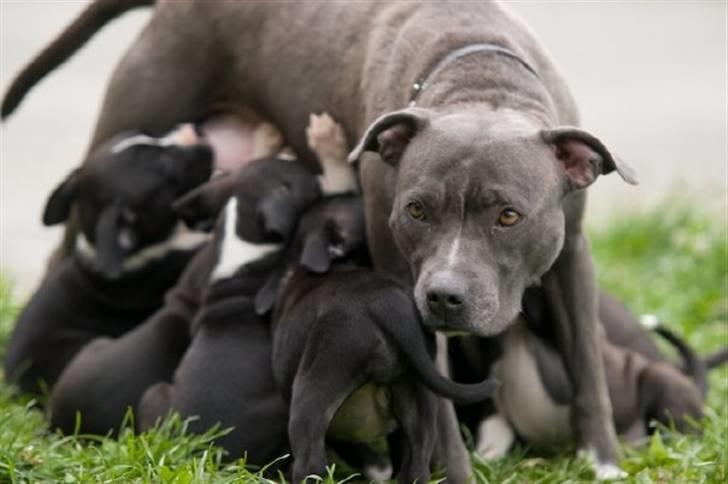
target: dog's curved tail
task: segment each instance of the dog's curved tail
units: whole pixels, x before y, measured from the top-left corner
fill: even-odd
[[[0,119],[4,120],[13,113],[33,86],[39,82],[43,77],[66,61],[98,31],[110,21],[128,11],[135,8],[154,4],[155,0],[95,0],[52,42],[25,67],[14,79],[5,94],[0,107]]]
[[[499,381],[492,379],[487,379],[479,383],[471,384],[456,383],[440,374],[436,368],[427,348],[427,342],[423,333],[416,307],[409,297],[406,301],[392,306],[390,313],[385,317],[381,314],[371,314],[371,317],[385,334],[391,338],[410,364],[423,383],[435,393],[441,396],[462,404],[471,404],[493,397],[499,386]]]
[[[708,392],[707,377],[707,371],[708,367],[705,360],[701,359],[685,340],[663,325],[659,324],[653,328],[653,331],[658,334],[672,345],[676,349],[683,361],[683,364],[681,369],[683,373],[692,378],[704,398]]]

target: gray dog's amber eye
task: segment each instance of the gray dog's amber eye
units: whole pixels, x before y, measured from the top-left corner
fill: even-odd
[[[521,215],[517,212],[511,208],[503,209],[498,218],[498,225],[508,227],[515,225],[521,220]]]
[[[406,205],[406,209],[409,215],[413,218],[417,220],[421,221],[425,219],[425,214],[423,206],[418,202],[411,202]]]

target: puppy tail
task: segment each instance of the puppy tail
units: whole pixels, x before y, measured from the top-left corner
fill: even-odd
[[[723,365],[728,362],[728,347],[710,354],[704,357],[703,361],[707,369],[712,369]]]
[[[708,388],[707,383],[707,366],[704,360],[700,358],[692,348],[679,336],[664,325],[658,324],[652,330],[672,345],[679,353],[683,361],[682,372],[692,378],[704,398],[707,393]]]
[[[487,379],[477,384],[465,384],[453,382],[439,373],[428,350],[427,342],[419,321],[418,313],[411,298],[406,301],[395,305],[387,318],[377,317],[373,318],[385,334],[391,338],[410,364],[423,383],[435,393],[461,404],[471,404],[493,397],[501,384],[495,379]]]
[[[17,75],[6,92],[0,108],[0,119],[6,119],[17,107],[31,88],[50,72],[59,66],[68,59],[80,48],[99,30],[106,24],[123,13],[134,8],[153,4],[155,0],[95,0],[49,45]]]

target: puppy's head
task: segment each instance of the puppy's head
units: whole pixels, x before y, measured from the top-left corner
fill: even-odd
[[[700,421],[703,416],[703,399],[698,388],[690,379],[669,363],[659,362],[654,362],[642,371],[639,380],[639,389],[640,401],[643,408],[642,413],[646,422],[654,420],[668,426],[674,425],[677,430],[681,432],[696,431],[696,427],[691,423]]]
[[[67,221],[73,206],[77,208],[82,235],[94,250],[94,266],[102,275],[113,279],[121,275],[125,258],[148,246],[168,238],[177,224],[177,219],[172,207],[173,201],[210,178],[212,167],[212,150],[196,136],[192,125],[183,125],[164,137],[156,138],[140,134],[127,134],[116,137],[95,151],[83,165],[72,172],[52,193],[46,204],[42,220],[45,225],[54,225]]]
[[[214,227],[215,264],[210,275],[210,283],[233,276],[243,267],[262,259],[268,254],[280,250],[293,233],[300,214],[321,195],[316,177],[300,163],[276,158],[254,160],[237,172],[216,178],[186,195],[175,203],[175,208],[180,217],[191,227],[209,229]]]
[[[189,226],[198,229],[211,230],[218,220],[218,229],[215,236],[219,238],[225,216],[229,219],[234,216],[236,220],[234,231],[237,238],[253,244],[287,241],[292,235],[300,214],[321,195],[316,177],[299,162],[278,158],[264,158],[253,161],[235,172],[218,177],[188,193],[174,203],[174,208],[179,217]],[[227,210],[220,214],[225,205]],[[234,212],[229,208],[234,205]]]
[[[351,260],[363,264],[368,263],[363,205],[360,197],[350,194],[326,197],[307,211],[301,219],[297,230],[293,248],[294,255],[301,266],[314,273],[323,273],[329,270],[332,263],[338,260]]]

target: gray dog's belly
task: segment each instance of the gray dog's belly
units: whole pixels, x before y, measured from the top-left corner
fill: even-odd
[[[549,394],[543,383],[538,367],[538,363],[528,343],[528,335],[526,330],[519,326],[511,329],[504,338],[504,355],[494,367],[493,374],[503,382],[498,398],[498,405],[520,436],[526,439],[529,444],[539,447],[549,447],[570,442],[574,439],[570,423],[570,409],[568,405],[557,404]]]

